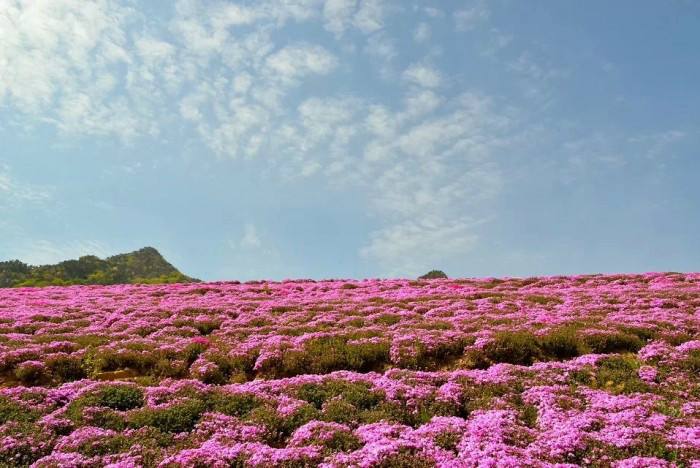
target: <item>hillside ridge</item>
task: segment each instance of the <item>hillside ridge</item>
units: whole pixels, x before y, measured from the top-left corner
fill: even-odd
[[[166,283],[187,283],[200,281],[182,273],[164,258],[156,248],[148,246],[135,251],[115,255],[102,259],[93,255],[87,255],[53,264],[36,266],[27,264],[19,260],[0,261],[0,287],[49,286],[54,285],[59,286],[96,284],[105,285],[111,284]]]

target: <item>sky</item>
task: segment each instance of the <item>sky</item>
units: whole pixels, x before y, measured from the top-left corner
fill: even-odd
[[[440,268],[452,277],[549,275],[609,272],[699,271],[700,259],[700,3],[690,0],[413,1],[409,0],[260,0],[254,1],[0,0],[0,257],[41,265],[92,253],[103,257],[152,245],[184,273],[207,280],[311,278],[411,277]]]

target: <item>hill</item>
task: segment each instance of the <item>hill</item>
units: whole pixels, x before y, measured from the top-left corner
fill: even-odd
[[[142,283],[187,283],[200,281],[185,275],[164,259],[162,255],[153,247],[146,247],[136,251],[117,255],[103,259],[90,255],[71,260],[67,260],[54,265],[31,266],[17,260],[0,262],[0,287],[44,286],[55,285],[63,286],[70,285]]]

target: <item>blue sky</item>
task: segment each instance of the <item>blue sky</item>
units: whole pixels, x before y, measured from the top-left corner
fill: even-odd
[[[299,0],[138,2],[122,0],[0,0],[0,258],[19,258],[33,264],[49,263],[90,253],[105,256],[152,244],[185,273],[206,279],[383,277],[412,276],[439,267],[452,276],[519,276],[598,272],[697,271],[700,263],[700,153],[700,4],[692,1],[489,1]]]

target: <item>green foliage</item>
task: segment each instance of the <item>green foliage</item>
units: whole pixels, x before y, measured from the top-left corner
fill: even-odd
[[[500,363],[507,363],[523,365],[530,365],[541,357],[541,351],[536,337],[532,334],[528,332],[501,332],[484,348],[484,353],[489,360]]]
[[[448,277],[443,271],[439,270],[432,270],[427,273],[419,277],[418,279],[447,279]]]
[[[216,391],[209,396],[208,402],[213,411],[236,417],[243,418],[256,408],[264,405],[264,402],[251,393],[236,393],[232,394]]]
[[[99,372],[108,372],[126,369],[130,369],[142,374],[148,374],[154,369],[158,360],[157,356],[153,354],[145,353],[133,350],[119,350],[117,351],[103,351],[97,356],[93,365],[93,370]]]
[[[26,422],[33,421],[35,418],[33,412],[29,411],[7,397],[3,396],[0,396],[0,424],[4,424],[10,421],[21,422]]]
[[[265,438],[269,444],[277,445],[281,443],[297,429],[308,422],[318,418],[319,412],[311,405],[304,405],[297,409],[291,415],[280,415],[274,407],[263,405],[252,410],[246,419],[250,422],[263,426],[266,430]]]
[[[24,467],[33,466],[32,464],[40,458],[50,453],[54,442],[52,434],[39,432],[35,424],[24,422],[12,421],[0,427],[0,440],[3,440],[3,444],[0,450],[0,466],[5,467]]]
[[[644,346],[644,342],[639,336],[622,332],[607,332],[586,336],[585,338],[586,344],[591,348],[592,352],[604,354],[627,352],[636,352]]]
[[[349,432],[342,431],[338,431],[333,433],[328,439],[314,438],[308,441],[309,444],[317,445],[323,447],[326,454],[341,452],[346,452],[353,451],[362,447],[362,444],[358,437]]]
[[[33,266],[27,265],[17,260],[0,262],[0,287],[53,286],[61,286],[87,284],[119,284],[123,283],[148,284],[194,282],[198,281],[181,273],[163,258],[157,250],[151,247],[147,247],[134,252],[114,256],[104,259],[88,255],[75,260],[67,260],[54,265]]]
[[[144,402],[144,395],[140,388],[129,385],[105,385],[95,392],[80,396],[69,404],[66,411],[66,417],[78,426],[87,424],[107,429],[122,430],[126,425],[123,415],[118,412],[142,407]],[[90,412],[90,421],[86,420],[85,411],[87,407],[99,409]]]
[[[46,381],[49,377],[48,370],[43,366],[34,366],[20,365],[15,370],[15,377],[21,382],[26,385],[38,385]]]
[[[280,360],[269,362],[261,373],[268,376],[277,377],[287,377],[302,374],[324,374],[339,370],[347,370],[366,371],[375,370],[388,363],[390,359],[388,342],[354,344],[348,344],[348,337],[322,337],[307,341],[302,349],[285,352]]]
[[[530,332],[522,331],[498,333],[481,351],[472,351],[466,355],[465,363],[470,367],[485,368],[494,363],[507,363],[523,365],[530,365],[537,361],[564,360],[590,353],[609,354],[625,352],[636,352],[644,345],[644,341],[639,335],[620,331],[602,332],[591,335],[582,335],[575,323],[556,328],[541,336],[536,336]],[[644,331],[639,330],[640,335],[646,335]]]
[[[394,314],[383,314],[381,315],[375,319],[375,322],[382,325],[390,326],[400,322],[402,318],[398,315]]]
[[[638,375],[638,370],[641,364],[637,358],[633,355],[620,355],[618,356],[611,356],[600,360],[592,383],[592,387],[604,389],[616,394],[623,393],[643,392],[648,391],[648,385],[641,380]]]
[[[411,449],[405,448],[406,449],[401,449],[395,454],[389,456],[382,460],[379,464],[375,465],[378,468],[431,468],[435,466],[435,461],[425,456],[415,453],[415,449]]]
[[[557,297],[550,296],[536,295],[529,295],[524,298],[529,302],[541,305],[548,305],[552,304],[554,305],[563,303],[563,300]]]
[[[696,349],[691,351],[688,356],[683,362],[683,366],[689,370],[694,373],[700,373],[700,350]]]
[[[344,424],[353,424],[361,419],[361,412],[352,404],[341,398],[336,398],[324,403],[322,410],[322,420]]]
[[[17,260],[0,262],[0,287],[10,287],[24,280],[30,271],[30,267],[27,265]]]
[[[372,390],[369,385],[362,383],[356,383],[340,380],[331,380],[318,384],[302,384],[296,392],[297,397],[308,402],[319,409],[329,400],[339,397],[344,401],[360,409],[368,409],[374,407],[384,400],[384,396],[379,392]]]
[[[139,387],[120,385],[108,386],[103,388],[98,395],[99,401],[98,405],[121,411],[125,411],[143,406],[144,400],[143,392]]]
[[[187,432],[192,430],[199,420],[202,413],[206,410],[206,405],[202,400],[188,398],[165,408],[155,408],[157,409],[146,408],[138,410],[130,415],[129,424],[132,427],[138,428],[147,426],[156,428],[162,432],[173,433]]]
[[[566,327],[554,330],[542,337],[539,341],[540,346],[544,354],[555,357],[558,359],[568,359],[588,353],[589,349],[582,337],[578,334],[576,329],[572,327]]]
[[[201,335],[205,336],[210,334],[221,326],[221,323],[215,320],[210,320],[202,322],[196,322],[192,325],[200,332]]]
[[[82,361],[80,358],[69,356],[59,356],[47,359],[46,364],[50,370],[52,375],[61,382],[65,382],[77,380],[87,377],[87,374],[82,365]]]
[[[461,439],[462,434],[451,432],[445,432],[436,436],[435,440],[435,444],[439,447],[449,451],[457,452],[457,447]]]

